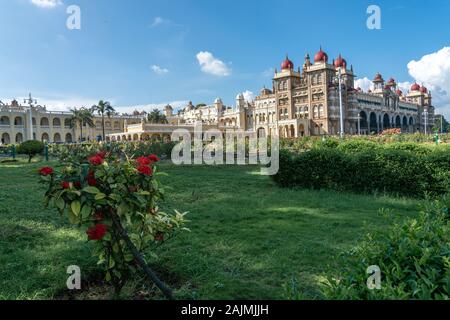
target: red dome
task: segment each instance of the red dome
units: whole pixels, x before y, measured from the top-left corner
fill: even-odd
[[[286,58],[281,65],[281,69],[283,70],[288,69],[293,69],[294,67],[294,65],[292,61],[290,60],[289,59],[287,55]]]
[[[396,92],[397,95],[402,96],[403,94],[403,92],[399,89],[397,89]]]
[[[420,92],[425,93],[429,92],[427,91],[429,90],[425,87],[423,85],[420,89]]]
[[[346,60],[341,57],[343,56],[339,55],[339,57],[334,61],[334,65],[336,68],[341,67],[342,67],[346,68],[347,64]]]
[[[320,50],[320,51],[316,53],[316,55],[314,57],[314,61],[317,62],[328,62],[328,56],[322,49],[321,47]]]
[[[375,77],[373,81],[383,81],[382,75],[379,73],[378,72],[375,76]]]
[[[414,83],[411,87],[411,89],[410,87],[411,91],[419,91],[420,89],[420,85],[416,83]]]

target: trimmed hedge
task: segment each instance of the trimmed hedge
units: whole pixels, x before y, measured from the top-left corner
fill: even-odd
[[[402,150],[377,148],[373,149],[352,149],[351,153],[337,148],[317,148],[310,151],[297,154],[284,150],[280,150],[280,170],[273,178],[276,183],[282,187],[299,187],[317,189],[334,189],[344,191],[350,191],[362,193],[385,192],[398,195],[421,197],[428,193],[436,195],[445,193],[447,187],[450,180],[450,153],[443,151],[437,151],[423,154]]]

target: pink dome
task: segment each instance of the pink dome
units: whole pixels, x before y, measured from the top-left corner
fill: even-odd
[[[346,68],[347,64],[346,60],[342,58],[341,54],[339,54],[339,57],[334,61],[334,65],[336,68],[341,67],[342,67]]]
[[[411,91],[419,91],[421,87],[420,86],[419,84],[415,83],[411,86],[410,90],[411,88]]]
[[[317,62],[328,62],[328,56],[320,47],[320,51],[316,53],[316,55],[314,57],[314,61]]]
[[[295,68],[294,67],[293,61],[289,60],[288,56],[286,56],[286,59],[282,62],[281,67],[282,70],[291,69]]]

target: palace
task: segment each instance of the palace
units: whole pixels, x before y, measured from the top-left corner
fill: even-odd
[[[431,132],[434,122],[435,109],[432,104],[431,91],[415,82],[407,93],[402,92],[393,78],[385,81],[382,75],[378,73],[374,76],[372,89],[366,92],[354,86],[355,76],[352,66],[340,55],[330,63],[327,53],[320,48],[311,61],[309,54],[306,55],[302,67],[295,69],[294,64],[287,56],[282,63],[280,71],[275,70],[271,88],[263,88],[254,101],[246,101],[242,93],[238,95],[234,106],[226,106],[219,97],[210,105],[200,105],[196,107],[191,103],[176,113],[169,104],[164,109],[168,124],[153,124],[146,122],[142,116],[115,116],[106,120],[106,140],[119,141],[156,139],[168,140],[175,129],[186,129],[192,133],[196,125],[201,123],[204,129],[218,129],[222,131],[240,129],[249,132],[256,132],[259,136],[276,135],[286,138],[306,136],[335,135],[340,134],[340,102],[342,102],[344,133],[349,135],[379,133],[388,128],[400,128],[404,133],[423,132]],[[78,141],[80,137],[80,130],[69,126],[70,113],[48,111],[43,106],[32,106],[32,115],[33,130],[29,130],[30,124],[29,107],[20,106],[15,100],[9,105],[0,103],[0,136],[3,143],[17,143],[30,138],[33,131],[33,139],[44,140],[56,143]],[[101,139],[101,118],[95,117],[95,128],[83,127],[83,137],[89,140]]]
[[[202,123],[203,127],[214,128],[221,130],[234,129],[256,132],[260,135],[278,135],[286,138],[314,135],[338,135],[340,130],[340,110],[339,83],[341,83],[341,99],[343,107],[344,133],[352,135],[377,133],[390,128],[400,128],[404,133],[423,132],[431,132],[434,122],[434,109],[431,94],[424,86],[414,83],[406,94],[402,92],[392,77],[386,82],[378,72],[373,79],[373,88],[367,92],[354,87],[355,76],[353,69],[341,55],[330,63],[327,55],[321,48],[315,55],[313,61],[306,55],[302,68],[295,70],[294,64],[288,57],[282,62],[280,71],[275,70],[271,89],[263,88],[253,102],[247,102],[242,94],[237,95],[234,107],[225,106],[220,98],[216,99],[212,105],[195,107],[190,103],[177,114],[173,114],[173,109],[169,104],[164,111],[169,123],[165,125],[144,123],[128,126],[124,133],[109,135],[107,139],[118,140],[169,139],[173,129],[182,128],[192,131],[196,123]]]
[[[19,104],[17,100],[13,100],[10,104],[6,104],[0,101],[0,132],[1,144],[19,143],[29,139],[45,141],[53,143],[69,143],[81,140],[81,131],[79,126],[71,127],[70,120],[72,116],[72,112],[49,111],[44,107],[39,105],[31,106],[31,117],[30,114],[30,106],[24,106]],[[111,134],[117,132],[123,132],[128,123],[133,124],[141,121],[141,117],[116,115],[109,118],[105,117],[105,133]],[[95,127],[83,126],[83,140],[96,140],[100,138],[102,133],[101,117],[96,115],[93,120],[94,120]]]

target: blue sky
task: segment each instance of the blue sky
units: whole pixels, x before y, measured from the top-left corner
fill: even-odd
[[[148,105],[191,100],[195,103],[210,103],[218,96],[227,104],[233,104],[236,94],[247,90],[256,93],[265,85],[271,86],[271,69],[278,68],[287,52],[297,66],[303,63],[305,53],[313,54],[322,46],[331,59],[342,53],[359,77],[372,79],[375,72],[381,72],[385,78],[393,77],[399,82],[421,81],[440,93],[435,100],[436,106],[449,115],[450,68],[446,62],[447,52],[440,51],[450,46],[450,1],[373,1],[358,0],[322,1],[320,5],[316,1],[198,0],[130,0],[0,0],[0,39],[2,44],[0,52],[0,100],[20,98],[31,92],[45,103],[53,104],[55,108],[70,107],[108,98],[116,106]],[[381,7],[382,30],[369,30],[366,26],[367,8],[371,3]],[[66,29],[66,7],[77,4],[81,10],[81,30]],[[440,61],[423,60],[421,65],[409,68],[408,64],[439,52]],[[423,75],[421,70],[434,68],[436,63],[437,73]]]

